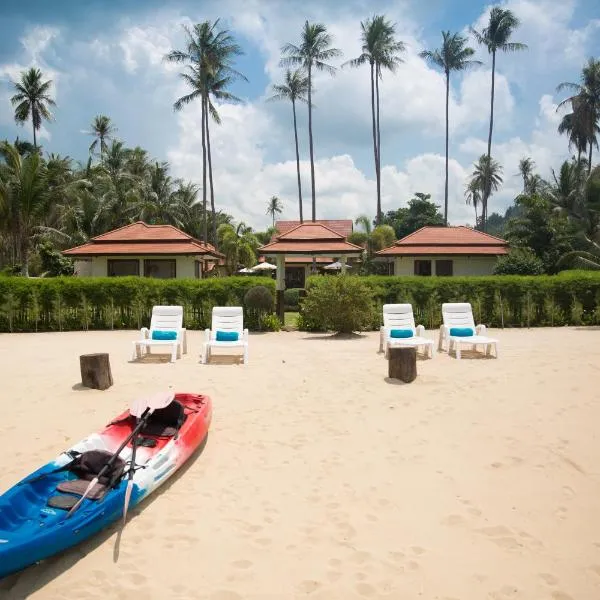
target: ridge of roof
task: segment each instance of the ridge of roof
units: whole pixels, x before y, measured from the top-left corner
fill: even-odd
[[[496,244],[508,245],[507,241],[503,239],[467,226],[462,225],[456,226],[430,225],[426,225],[394,242],[394,246],[413,245],[418,245],[419,243],[427,245],[486,245],[486,242],[490,244],[494,243]],[[451,230],[461,230],[466,231],[480,238],[488,238],[489,240],[478,242],[458,242],[454,241],[450,242],[431,242],[430,240],[421,242],[411,239],[426,230],[434,230],[434,229],[446,231]]]
[[[314,222],[304,222],[306,223],[301,223],[295,226],[281,234],[277,235],[276,238],[278,240],[284,239],[289,240],[288,236],[294,232],[302,228],[316,228],[323,229],[331,233],[333,237],[331,238],[313,238],[322,240],[329,239],[340,239],[345,240],[345,236],[339,233],[327,226],[322,223]]]

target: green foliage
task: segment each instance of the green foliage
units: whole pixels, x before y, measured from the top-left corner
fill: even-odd
[[[540,275],[544,273],[544,265],[541,259],[536,256],[529,248],[521,249],[518,248],[513,250],[506,256],[500,258],[495,266],[494,271],[494,275]]]
[[[264,325],[263,321],[266,315],[272,313],[274,304],[273,286],[269,289],[263,285],[259,285],[250,288],[244,295],[244,306],[246,310],[248,321],[248,327],[251,328],[262,330]]]
[[[280,319],[275,314],[271,313],[262,314],[260,318],[260,329],[268,331],[280,331],[282,325]]]
[[[443,216],[439,211],[439,207],[430,201],[430,194],[416,193],[414,198],[410,200],[408,208],[401,208],[395,211],[388,211],[383,217],[382,222],[393,227],[397,240],[425,226],[445,225]]]
[[[341,275],[334,277],[312,277],[303,303],[301,315],[303,324],[305,319],[315,329],[329,330],[341,333],[350,333],[356,331],[361,331],[371,328],[373,320],[373,292],[364,278],[348,275]]]
[[[55,277],[63,275],[73,275],[74,271],[73,261],[70,259],[62,256],[53,246],[49,241],[44,241],[38,247],[38,252],[40,257],[42,272],[47,276]]]
[[[372,320],[369,328],[377,329],[381,323],[381,308],[384,303],[412,303],[416,321],[432,329],[441,325],[441,303],[446,302],[470,302],[473,307],[475,320],[493,327],[555,326],[580,324],[587,325],[600,325],[600,272],[572,271],[553,276],[543,275],[537,276],[436,277],[400,277],[380,276],[358,277],[349,276],[333,278],[314,276],[307,279],[307,298],[303,303],[298,325],[300,329],[308,331],[331,329],[330,321],[337,318],[341,310],[334,292],[331,299],[320,288],[325,280],[354,280],[371,289],[371,299],[366,307],[362,305],[363,323]],[[307,299],[316,292],[321,301],[313,310]],[[347,318],[343,313],[341,319]]]
[[[375,252],[391,246],[396,241],[395,230],[389,225],[384,225],[376,226],[371,235],[371,248]]]
[[[300,288],[291,288],[284,291],[284,305],[286,310],[290,310],[297,311],[300,305],[300,298],[304,290]]]
[[[178,304],[184,306],[184,326],[189,329],[204,329],[210,327],[212,308],[216,306],[242,306],[247,291],[258,283],[271,295],[271,307],[274,294],[274,281],[267,278],[230,277],[199,280],[192,279],[168,280],[134,277],[90,278],[63,277],[32,279],[19,277],[0,277],[0,332],[15,331],[39,331],[105,329],[136,329],[149,324],[153,305],[162,304]],[[245,308],[245,322],[249,329],[256,329],[261,325],[256,318],[254,310]]]

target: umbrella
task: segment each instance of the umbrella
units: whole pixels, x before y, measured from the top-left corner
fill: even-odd
[[[260,271],[275,270],[278,268],[274,265],[267,262],[262,262],[264,263],[260,263],[251,269],[252,272]]]
[[[239,270],[238,273],[253,273],[253,271],[251,269],[247,268],[243,268]]]
[[[331,270],[341,270],[342,268],[342,263],[338,261],[325,266],[324,269]],[[346,265],[346,268],[352,268],[348,265]]]

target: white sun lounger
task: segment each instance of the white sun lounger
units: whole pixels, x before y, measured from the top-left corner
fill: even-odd
[[[145,351],[149,354],[152,347],[163,347],[171,350],[171,362],[175,362],[176,358],[181,358],[186,333],[182,326],[183,324],[183,306],[154,306],[152,312],[151,323],[149,329],[145,327],[141,329],[141,339],[137,340],[133,342],[134,347],[133,358],[140,358]],[[154,331],[177,331],[177,336],[175,340],[155,340],[151,338]]]
[[[478,345],[484,346],[486,350],[486,355],[490,355],[491,349],[493,346],[496,358],[498,357],[498,340],[486,336],[486,329],[485,325],[475,325],[473,315],[472,308],[470,303],[444,303],[442,306],[443,323],[440,328],[440,332],[438,350],[447,349],[450,353],[454,348],[457,360],[461,358],[461,346],[470,346],[476,350]],[[450,335],[451,328],[470,328],[474,330],[474,335],[469,337],[455,336]]]
[[[419,347],[424,347],[426,355],[433,359],[433,352],[434,342],[424,336],[426,330],[422,324],[415,327],[414,315],[411,304],[385,304],[383,307],[383,319],[384,323],[380,330],[380,343],[379,352],[385,352],[385,357],[388,358],[388,349],[391,347],[399,347],[404,346],[421,348]],[[391,338],[391,329],[412,329],[413,337],[408,338]]]
[[[212,311],[212,319],[211,328],[205,330],[204,356],[203,363],[207,364],[211,354],[211,349],[216,348],[243,349],[244,364],[248,363],[248,340],[249,336],[248,329],[244,329],[243,316],[243,307],[214,307]],[[226,332],[238,332],[238,341],[219,341],[216,339],[217,335],[217,331]]]

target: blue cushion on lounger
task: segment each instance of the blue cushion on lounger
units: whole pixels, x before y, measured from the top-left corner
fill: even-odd
[[[470,337],[474,335],[473,329],[471,328],[451,328],[450,330],[450,334],[451,336],[460,337]]]
[[[233,331],[216,331],[216,341],[223,341],[228,342],[233,341],[237,341],[240,333]]]
[[[173,341],[177,339],[177,332],[175,331],[156,330],[152,332],[152,340],[169,341]]]
[[[390,337],[393,338],[409,338],[413,337],[413,333],[411,329],[392,329],[390,332]]]

